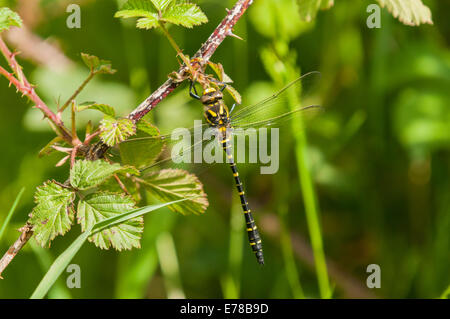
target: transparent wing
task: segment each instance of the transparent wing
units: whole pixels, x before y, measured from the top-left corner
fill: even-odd
[[[318,104],[311,100],[312,94],[317,87],[321,77],[320,72],[315,71],[307,73],[295,80],[273,95],[257,103],[235,111],[231,116],[231,125],[234,127],[255,127],[268,126],[279,121],[283,121],[288,117],[295,115],[307,109],[312,109],[317,108]],[[305,105],[310,105],[305,107],[300,105],[290,112],[289,105],[293,103],[297,103],[299,97],[301,97],[301,102]]]
[[[120,156],[122,164],[135,166],[142,171],[158,166],[164,165],[173,166],[177,164],[188,163],[194,163],[198,161],[199,153],[208,143],[217,143],[215,137],[217,133],[217,129],[210,128],[208,124],[203,124],[189,129],[185,128],[180,128],[175,130],[170,134],[155,136],[138,136],[122,142],[114,148],[113,156]]]

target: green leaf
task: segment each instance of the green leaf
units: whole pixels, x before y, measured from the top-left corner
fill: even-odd
[[[138,19],[136,24],[137,28],[144,29],[150,29],[155,28],[159,26],[158,21],[157,19],[151,18],[141,18],[139,19]]]
[[[319,9],[328,9],[334,5],[334,0],[297,0],[301,20],[308,22],[312,21],[316,16]]]
[[[188,201],[173,205],[168,208],[174,211],[185,215],[192,214],[199,214],[204,213],[209,204],[202,184],[195,175],[191,174],[184,170],[180,169],[166,169],[150,173],[143,177],[141,181],[142,185],[153,194],[161,200],[165,202],[183,199],[188,199]]]
[[[65,270],[73,258],[83,245],[89,236],[98,231],[100,231],[129,220],[138,217],[166,206],[174,204],[176,202],[171,202],[169,203],[151,205],[136,209],[135,210],[120,214],[96,224],[92,229],[89,229],[82,233],[53,263],[45,275],[42,279],[30,298],[35,299],[40,299],[44,298],[52,286],[58,278]]]
[[[135,205],[134,201],[131,197],[109,192],[100,192],[91,194],[80,200],[78,204],[77,216],[78,222],[82,226],[82,231],[86,231],[98,223],[106,219],[115,217],[119,215],[133,210]],[[143,231],[143,217],[138,217],[99,232],[88,238],[92,242],[98,247],[104,249],[109,249],[111,246],[118,250],[126,249],[130,249],[134,247],[139,248],[141,235]]]
[[[122,164],[126,165],[130,165],[138,168],[139,169],[146,167],[154,163],[164,149],[165,145],[165,141],[157,136],[153,137],[148,135],[144,133],[138,133],[135,138],[130,139],[123,142],[118,145],[119,150]]]
[[[33,225],[34,237],[41,246],[49,246],[51,240],[53,240],[56,236],[65,234],[71,227],[74,217],[73,205],[72,203],[75,197],[75,193],[71,189],[64,188],[53,181],[48,181],[42,186],[38,187],[35,196],[35,201],[37,205],[30,214],[29,222]]]
[[[90,55],[85,53],[81,53],[81,55],[82,59],[92,72],[96,74],[113,74],[117,71],[113,69],[111,64],[110,61],[100,59],[94,55]]]
[[[92,109],[97,110],[101,112],[106,115],[110,116],[111,117],[115,117],[115,112],[114,108],[106,104],[100,104],[93,102],[86,102],[77,106],[77,111],[80,111],[78,112],[88,109]]]
[[[130,136],[135,134],[136,130],[135,125],[132,120],[125,118],[117,119],[107,116],[101,121],[100,130],[101,130],[100,137],[104,143],[109,146],[113,146],[120,142],[124,141]]]
[[[143,119],[137,123],[136,128],[138,133],[141,132],[142,132],[148,135],[149,136],[159,136],[160,134],[160,132],[158,128],[149,122]]]
[[[7,30],[12,26],[22,27],[22,21],[20,17],[17,13],[6,7],[2,7],[1,9],[0,7],[0,32]]]
[[[136,174],[136,169],[126,166],[122,166],[116,163],[112,164],[109,163],[104,160],[89,161],[87,160],[80,160],[76,161],[73,167],[70,172],[70,184],[75,188],[80,190],[84,190],[100,185],[115,174],[118,173],[127,173]]]
[[[175,0],[151,0],[156,9],[162,12],[166,10],[166,8]]]
[[[150,29],[158,26],[159,17],[158,13],[155,9],[155,7],[150,1],[140,0],[128,0],[124,5],[120,11],[116,12],[115,17],[118,18],[129,18],[140,17],[137,22],[137,27],[144,29]]]
[[[64,141],[63,137],[57,136],[51,140],[45,147],[41,149],[38,155],[40,157],[42,157],[50,154],[56,151],[53,147],[55,145],[59,143],[60,142]]]
[[[391,14],[396,18],[397,18],[403,23],[407,25],[413,26],[417,26],[421,24],[433,24],[431,10],[427,6],[423,4],[421,0],[377,0],[382,7],[386,7]]]
[[[162,21],[171,23],[189,28],[192,28],[193,26],[208,22],[207,17],[197,5],[189,3],[180,3],[182,4],[177,4],[168,8],[161,18]]]

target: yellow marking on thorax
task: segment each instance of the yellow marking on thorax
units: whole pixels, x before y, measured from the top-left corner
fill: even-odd
[[[216,91],[216,89],[212,87],[210,87],[206,89],[203,93],[203,95],[211,93]]]

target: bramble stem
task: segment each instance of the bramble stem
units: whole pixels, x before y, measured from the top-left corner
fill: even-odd
[[[41,110],[44,114],[58,129],[60,133],[62,138],[69,143],[72,143],[72,138],[70,133],[65,126],[60,116],[57,115],[53,112],[49,108],[36,93],[33,87],[28,81],[23,72],[21,66],[17,62],[15,58],[15,54],[11,53],[11,52],[0,35],[0,51],[5,57],[9,65],[17,77],[0,67],[0,73],[6,77],[22,94],[27,96],[31,101],[35,103],[35,107]]]

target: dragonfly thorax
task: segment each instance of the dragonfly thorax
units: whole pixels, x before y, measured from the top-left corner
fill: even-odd
[[[206,89],[203,94],[200,100],[205,107],[204,115],[207,122],[212,126],[228,126],[230,121],[229,117],[229,113],[228,109],[223,100],[223,94],[221,91],[211,87]]]
[[[221,127],[223,126],[228,127],[230,123],[229,112],[227,107],[224,102],[221,100],[211,104],[205,105],[205,110],[204,115],[206,120],[211,126],[216,127]]]

